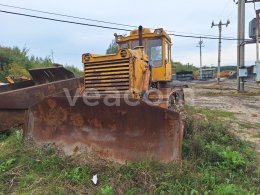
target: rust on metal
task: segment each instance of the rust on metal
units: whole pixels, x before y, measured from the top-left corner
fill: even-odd
[[[47,97],[63,92],[63,89],[67,89],[70,90],[79,88],[81,83],[83,82],[83,78],[73,78],[71,79],[70,79],[59,81],[54,82],[40,85],[37,85],[21,89],[0,93],[0,110],[3,109],[27,109],[32,105],[36,104],[38,102],[42,101],[46,97]]]
[[[14,124],[18,126],[21,125],[23,125],[25,120],[25,111],[23,110],[0,110],[0,118],[1,122],[0,123],[0,133],[5,131],[9,129],[14,126]]]
[[[0,87],[0,93],[10,91],[24,88],[33,86],[34,85],[36,84],[31,80],[27,80],[29,81],[22,81],[17,83],[9,84],[1,86]]]
[[[41,84],[53,82],[63,80],[74,78],[75,78],[74,74],[70,71],[63,67],[59,66],[60,67],[41,68],[37,69],[30,69],[29,72],[32,77],[32,80],[37,84]]]
[[[10,128],[15,125],[24,125],[24,138],[32,139],[39,144],[54,143],[63,149],[66,154],[71,155],[78,153],[90,152],[112,161],[119,162],[131,161],[154,160],[168,162],[176,160],[181,160],[183,128],[183,123],[180,114],[174,109],[169,109],[172,103],[180,103],[177,94],[181,94],[182,91],[172,86],[160,89],[162,96],[162,100],[160,104],[156,106],[148,104],[149,100],[155,101],[159,98],[157,93],[148,95],[148,99],[141,100],[133,99],[127,101],[123,98],[126,93],[130,97],[130,91],[133,87],[133,80],[138,80],[136,76],[131,76],[134,70],[130,59],[125,57],[124,59],[107,61],[103,63],[99,62],[85,63],[85,80],[82,78],[72,78],[71,74],[60,67],[47,69],[39,69],[30,71],[33,78],[33,85],[28,83],[20,85],[15,88],[9,88],[0,94],[0,132]],[[148,87],[149,75],[149,71],[145,72],[147,77],[143,81],[141,72],[138,84],[145,82]],[[89,95],[98,90],[102,96],[98,98]],[[70,93],[71,97],[66,97],[65,90]],[[142,84],[140,89],[148,89]],[[76,93],[76,89],[80,89],[80,93]],[[88,104],[90,101],[92,105]]]
[[[66,89],[70,92],[74,94],[78,88],[82,88],[84,78],[69,78],[74,76],[71,72],[67,70],[62,67],[53,68],[30,70],[30,73],[34,79],[34,80],[19,83],[15,83],[11,85],[4,86],[0,88],[0,132],[12,127],[12,126],[24,124],[26,123],[25,114],[29,107],[43,100],[47,97],[49,97],[60,93],[64,93],[64,89]],[[53,74],[53,76],[47,78],[46,75],[50,75]],[[48,83],[40,84],[44,81]],[[44,71],[46,73],[44,76]]]
[[[158,160],[167,162],[181,159],[181,149],[183,125],[180,115],[175,112],[155,106],[151,106],[142,101],[138,102],[132,102],[140,105],[134,106],[130,106],[122,99],[111,99],[111,101],[118,101],[121,106],[108,106],[104,104],[104,99],[88,99],[88,101],[98,102],[97,106],[87,106],[84,101],[84,97],[78,97],[75,106],[70,106],[66,97],[51,97],[34,106],[29,109],[29,120],[27,132],[25,136],[28,138],[33,138],[38,144],[50,143],[54,143],[61,147],[67,154],[72,155],[75,151],[80,152],[93,152],[107,159],[119,162],[142,160]]]

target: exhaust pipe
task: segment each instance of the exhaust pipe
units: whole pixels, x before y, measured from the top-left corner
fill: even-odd
[[[140,25],[138,29],[138,34],[139,42],[139,46],[143,46],[142,41],[142,33],[143,27]]]

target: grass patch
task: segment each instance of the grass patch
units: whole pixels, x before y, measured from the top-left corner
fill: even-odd
[[[260,138],[260,132],[258,133],[253,135],[252,137],[255,138]]]
[[[244,129],[249,129],[257,127],[255,126],[257,125],[247,122],[238,121],[239,126]]]
[[[34,146],[33,143],[23,141],[21,133],[17,130],[13,130],[8,134],[4,134],[0,135],[0,194],[49,194],[99,194],[103,195],[118,194],[202,194],[259,194],[260,179],[254,152],[249,144],[240,140],[228,132],[228,123],[224,123],[218,119],[234,117],[232,113],[221,111],[215,111],[191,107],[187,107],[188,117],[186,121],[183,148],[183,160],[181,164],[175,163],[166,164],[157,162],[143,162],[129,163],[122,165],[114,163],[101,162],[95,163],[91,162],[79,163],[76,158],[66,157],[62,156],[51,146],[39,148]],[[98,185],[93,185],[91,179],[94,174],[98,174]]]
[[[233,112],[230,112],[222,110],[218,110],[214,109],[214,110],[207,108],[202,108],[189,106],[185,106],[185,108],[188,114],[191,115],[192,115],[192,119],[197,119],[198,115],[203,115],[206,120],[210,121],[211,125],[218,124],[220,124],[220,120],[219,122],[216,120],[224,118],[227,119],[235,119],[235,116]],[[204,121],[202,120],[202,122],[206,122]],[[190,121],[190,116],[189,119]]]
[[[237,122],[239,126],[243,129],[260,129],[260,123],[252,123],[244,121],[239,121]]]
[[[256,128],[259,128],[260,130],[260,123],[256,123]]]

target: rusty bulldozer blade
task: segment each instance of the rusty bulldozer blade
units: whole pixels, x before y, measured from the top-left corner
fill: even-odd
[[[119,104],[112,106],[107,106],[102,98],[97,99],[93,98],[92,101],[96,102],[97,106],[87,106],[83,96],[77,98],[75,106],[70,106],[66,97],[51,97],[34,106],[29,109],[29,118],[28,127],[25,133],[25,137],[35,140],[37,143],[42,144],[54,143],[63,149],[67,155],[72,155],[76,153],[92,152],[106,159],[118,162],[145,160],[157,160],[167,162],[181,159],[183,126],[181,118],[178,113],[156,106],[152,106],[142,101],[136,102],[138,106],[131,106],[126,103],[123,98],[119,98],[113,99]]]
[[[46,98],[55,94],[63,93],[64,88],[70,91],[76,90],[79,87],[82,80],[81,78],[75,78],[39,85],[34,86],[21,89],[13,90],[1,93],[0,94],[0,132],[3,132],[14,126],[27,124],[26,117],[26,113],[29,107],[40,102]]]

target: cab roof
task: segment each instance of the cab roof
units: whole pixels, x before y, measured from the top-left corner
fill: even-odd
[[[151,29],[147,28],[143,28],[142,33],[142,37],[144,38],[148,38],[165,37],[171,44],[171,39],[169,35],[165,32],[163,28],[159,28],[154,30],[155,31],[151,31]],[[130,32],[130,35],[119,35],[115,34],[116,43],[118,44],[126,42],[133,40],[138,40],[138,29],[135,29]]]

